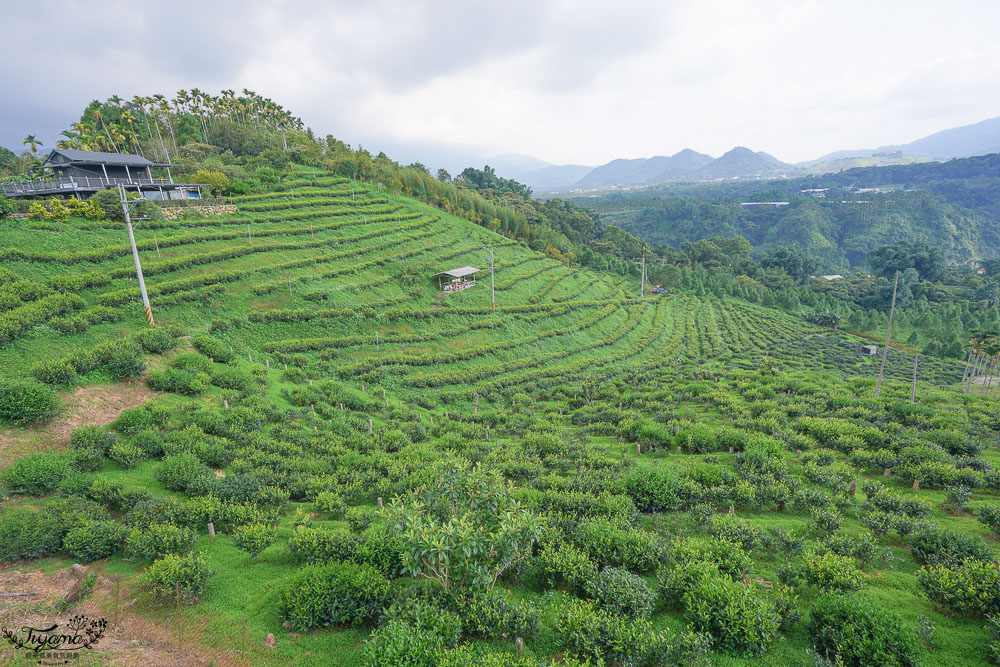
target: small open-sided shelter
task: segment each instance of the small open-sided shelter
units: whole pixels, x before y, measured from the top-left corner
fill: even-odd
[[[476,281],[474,276],[481,270],[470,266],[466,266],[442,272],[430,276],[439,278],[439,287],[443,292],[448,293],[465,289],[474,286]]]

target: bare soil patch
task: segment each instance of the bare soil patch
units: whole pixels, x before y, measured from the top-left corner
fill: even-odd
[[[9,428],[0,430],[0,468],[5,467],[21,456],[36,451],[67,448],[72,431],[81,426],[106,424],[115,420],[123,410],[137,406],[158,394],[140,381],[126,381],[112,384],[78,388],[60,395],[61,406],[60,413],[49,423],[33,428]]]
[[[144,666],[149,665],[226,665],[241,664],[232,652],[213,651],[195,643],[202,637],[196,623],[188,619],[152,620],[135,613],[132,608],[135,601],[124,578],[117,587],[112,579],[101,575],[100,565],[95,563],[86,569],[99,575],[92,596],[69,607],[62,602],[78,580],[69,567],[47,574],[40,571],[18,571],[0,568],[0,592],[35,592],[29,596],[0,598],[0,625],[16,628],[24,627],[47,628],[55,624],[65,625],[71,617],[81,614],[93,619],[104,618],[108,624],[104,636],[78,665]],[[9,664],[25,657],[18,654],[25,652],[3,644],[0,648],[0,664]]]

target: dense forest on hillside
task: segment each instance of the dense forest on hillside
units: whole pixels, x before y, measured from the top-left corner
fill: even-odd
[[[679,247],[682,242],[717,236],[743,236],[761,251],[781,245],[794,245],[818,257],[822,272],[843,272],[866,265],[868,254],[879,246],[901,241],[925,241],[940,245],[950,263],[971,265],[976,260],[1000,256],[1000,155],[989,155],[942,162],[853,169],[834,174],[797,179],[688,184],[576,199],[572,200],[603,215],[607,223],[617,225],[649,242]],[[763,202],[789,202],[785,205],[743,205]]]

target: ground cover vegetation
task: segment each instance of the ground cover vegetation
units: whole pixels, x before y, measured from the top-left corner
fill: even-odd
[[[0,350],[2,443],[60,413],[60,397],[82,386],[140,381],[159,394],[107,424],[77,427],[68,444],[5,460],[0,476],[0,561],[35,570],[73,561],[100,561],[104,572],[124,575],[142,613],[196,618],[212,641],[253,664],[485,665],[586,664],[640,665],[839,664],[849,665],[986,664],[999,602],[995,540],[1000,520],[1000,417],[995,396],[967,390],[960,360],[921,359],[913,402],[912,355],[891,349],[879,397],[874,396],[879,360],[860,355],[862,340],[734,290],[739,281],[691,261],[664,295],[640,289],[622,245],[636,241],[608,227],[581,251],[616,258],[603,267],[574,265],[515,233],[510,237],[391,186],[297,158],[281,168],[275,190],[233,195],[237,213],[144,221],[136,230],[157,326],[147,327],[120,224],[78,216],[44,221],[4,220],[0,229],[0,317],[13,313]],[[431,273],[485,260],[484,245],[495,248],[497,307],[492,309],[488,275],[473,288],[442,296]],[[249,644],[233,631],[245,619]],[[289,153],[301,136],[288,129]]]

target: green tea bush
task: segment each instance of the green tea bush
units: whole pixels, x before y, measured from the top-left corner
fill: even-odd
[[[994,534],[1000,534],[1000,504],[985,504],[976,508],[976,515],[980,522],[989,527]]]
[[[355,559],[361,544],[361,539],[355,534],[342,530],[329,530],[297,526],[288,542],[288,548],[293,558],[298,562],[312,564],[324,563],[333,560],[350,561]]]
[[[684,616],[693,630],[711,636],[715,645],[725,652],[740,655],[745,654],[759,656],[766,653],[777,632],[780,620],[772,603],[765,598],[759,596],[747,585],[736,582],[725,576],[702,577],[682,596],[682,607]]]
[[[655,596],[642,578],[620,568],[608,567],[603,570],[586,585],[586,591],[589,596],[597,601],[601,608],[630,618],[645,618],[650,615]]]
[[[535,560],[535,565],[540,582],[547,588],[554,588],[559,587],[571,592],[583,592],[586,584],[595,578],[598,573],[597,567],[590,559],[587,554],[571,543],[546,543],[540,551]]]
[[[170,367],[195,373],[211,374],[214,365],[210,359],[200,354],[194,353],[182,353],[175,356],[170,362]]]
[[[210,375],[210,379],[212,384],[219,387],[236,391],[245,391],[250,389],[258,383],[253,376],[239,368],[223,366],[213,369]]]
[[[467,592],[454,598],[455,611],[462,620],[464,633],[477,638],[494,639],[516,636],[530,638],[538,635],[540,626],[540,612],[531,601],[512,602],[509,597],[493,591],[488,593]]]
[[[117,434],[110,432],[99,426],[83,426],[74,430],[71,435],[71,446],[75,449],[94,449],[98,451],[103,455],[107,454],[111,447],[118,442],[118,438]]]
[[[374,524],[361,533],[361,543],[354,560],[359,563],[370,565],[389,578],[394,578],[404,575],[406,571],[402,555],[402,542],[398,535],[394,534],[390,527],[383,524]]]
[[[264,550],[273,543],[277,535],[277,528],[271,525],[256,523],[241,525],[233,530],[233,540],[236,547],[250,555],[252,559],[257,559]]]
[[[63,547],[65,551],[75,558],[87,562],[111,556],[121,548],[126,528],[116,521],[90,521],[69,530],[63,541]]]
[[[59,453],[47,452],[34,452],[16,461],[2,473],[2,480],[5,486],[12,492],[40,496],[55,490],[63,480],[71,474],[71,459]]]
[[[644,655],[652,631],[648,621],[631,619],[596,608],[592,601],[574,601],[560,611],[556,619],[556,629],[560,644],[567,654],[587,664],[634,664],[642,664],[638,657]]]
[[[144,488],[128,487],[121,483],[102,478],[94,479],[86,491],[87,497],[98,502],[109,505],[113,508],[127,513],[137,504],[151,499],[151,494]]]
[[[171,524],[182,525],[190,521],[180,503],[174,498],[158,497],[136,503],[124,517],[124,523],[128,526],[141,527],[156,523],[161,524]],[[206,523],[199,520],[199,524]]]
[[[337,519],[343,517],[347,510],[347,506],[343,498],[339,493],[331,491],[317,493],[315,500],[315,505],[317,510],[325,514],[331,519]]]
[[[119,433],[126,435],[134,434],[144,430],[151,429],[155,426],[152,415],[144,407],[128,408],[122,411],[119,416],[112,424],[112,428]]]
[[[636,528],[629,527],[623,528],[605,518],[597,518],[581,523],[573,535],[573,542],[599,567],[621,567],[637,572],[646,572],[655,568],[663,552],[663,547],[656,535]]]
[[[652,512],[673,511],[681,508],[682,502],[678,494],[678,489],[681,483],[680,477],[674,469],[666,467],[655,467],[643,466],[635,469],[628,474],[625,479],[625,490],[635,503],[636,508],[643,512]]]
[[[192,343],[197,350],[214,361],[221,363],[229,363],[236,357],[233,353],[229,351],[228,347],[216,339],[208,335],[201,335],[193,338]]]
[[[210,568],[206,558],[200,551],[187,554],[168,553],[159,558],[147,567],[142,579],[151,589],[156,597],[169,601],[176,601],[178,592],[185,602],[193,604],[200,598],[214,573]]]
[[[168,554],[184,554],[189,552],[194,548],[197,538],[195,533],[189,529],[170,524],[151,524],[143,527],[132,527],[126,535],[124,542],[124,556],[128,559],[153,559]]]
[[[198,457],[189,452],[166,457],[159,465],[154,474],[157,480],[167,488],[171,490],[184,491],[195,482],[199,480],[214,480],[214,475],[211,470],[201,462]]]
[[[154,327],[141,330],[134,337],[135,341],[146,351],[150,353],[161,354],[176,347],[177,341],[173,331],[167,328],[161,327]]]
[[[50,514],[33,512],[27,508],[5,513],[0,519],[0,562],[7,562],[22,559],[38,558],[52,554],[59,550],[62,541],[63,531],[58,517]]]
[[[193,373],[189,371],[173,368],[168,368],[163,370],[150,372],[147,377],[147,382],[151,388],[162,391],[191,395],[199,394],[207,389],[210,384],[210,376],[206,373]]]
[[[18,380],[0,380],[0,419],[17,424],[28,424],[35,423],[49,419],[55,414],[58,404],[57,396],[53,389],[41,383],[30,380]]]
[[[918,580],[923,591],[932,601],[954,613],[962,615],[989,616],[1000,614],[1000,571],[997,564],[974,559],[970,559],[957,566],[924,566],[918,574]]]
[[[712,518],[709,531],[712,535],[718,538],[741,546],[745,551],[752,552],[762,549],[766,544],[767,536],[759,527],[747,520],[733,515],[719,515]]]
[[[108,458],[122,466],[128,469],[132,469],[137,463],[145,458],[145,453],[138,447],[133,444],[126,442],[119,442],[112,446],[108,454]]]
[[[72,383],[76,378],[76,372],[72,365],[67,361],[63,359],[54,359],[35,364],[31,369],[30,373],[38,381],[48,385],[67,385]]]
[[[335,562],[324,565],[305,566],[278,595],[280,615],[295,628],[301,630],[372,621],[379,617],[390,595],[389,580],[368,565]]]
[[[825,591],[835,591],[851,592],[859,590],[864,586],[865,579],[864,575],[858,568],[855,559],[831,552],[809,554],[804,559],[803,572],[807,582]]]
[[[941,565],[949,567],[955,567],[968,560],[978,560],[992,563],[995,559],[993,550],[980,537],[949,530],[928,527],[913,534],[910,538],[913,556],[920,562],[929,565]]]
[[[905,624],[899,616],[860,596],[825,595],[819,598],[812,607],[807,625],[807,630],[818,653],[834,664],[861,667],[910,667],[916,665],[919,659],[918,647],[919,643],[915,632]]]

